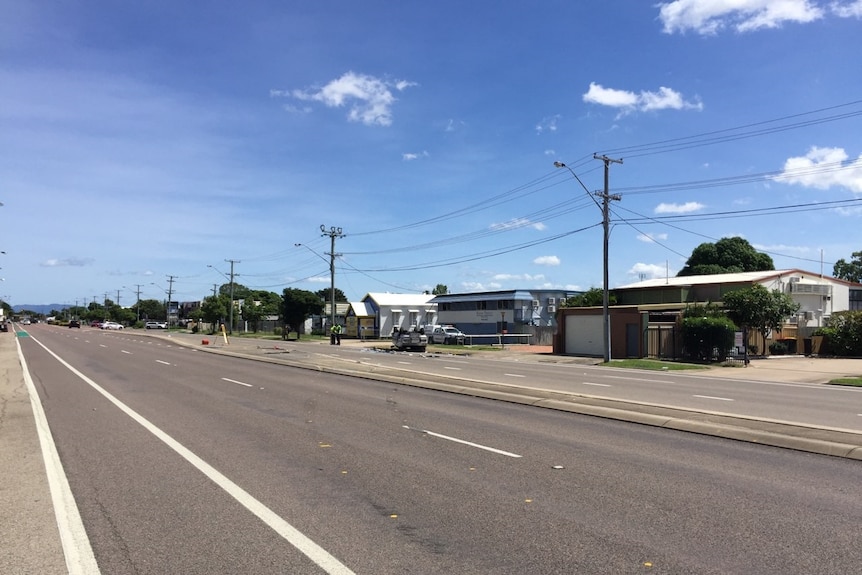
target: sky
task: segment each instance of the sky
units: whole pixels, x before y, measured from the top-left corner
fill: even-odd
[[[333,238],[336,286],[355,302],[370,292],[421,293],[443,283],[450,293],[523,289],[585,290],[603,285],[602,209],[606,158],[609,199],[609,287],[676,274],[697,245],[739,235],[772,257],[777,269],[796,268],[831,275],[834,262],[862,249],[862,0],[641,0],[453,1],[172,1],[0,0],[0,278],[0,298],[12,305],[114,301],[127,306],[140,299],[200,300],[229,279],[255,290],[328,289]]]

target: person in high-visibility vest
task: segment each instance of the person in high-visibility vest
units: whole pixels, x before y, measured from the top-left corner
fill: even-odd
[[[338,324],[336,324],[331,327],[331,343],[335,345],[340,345],[340,338],[342,331],[342,327]]]

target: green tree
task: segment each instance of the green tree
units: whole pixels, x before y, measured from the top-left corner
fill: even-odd
[[[220,323],[223,323],[228,314],[230,301],[229,295],[219,295],[217,296],[208,296],[203,299],[201,306],[201,316],[203,320],[213,326],[212,332],[215,332]]]
[[[603,306],[603,288],[594,287],[581,294],[576,296],[567,298],[564,303],[563,307],[586,307]],[[617,300],[615,295],[613,293],[609,293],[609,305],[615,305]]]
[[[678,272],[677,277],[726,273],[733,273],[774,270],[774,263],[769,255],[759,252],[744,238],[736,237],[721,238],[715,243],[703,243],[696,247],[682,269]]]
[[[765,342],[770,330],[779,330],[783,321],[799,310],[800,304],[794,302],[790,296],[777,290],[770,291],[759,283],[750,287],[737,290],[725,294],[723,302],[729,318],[738,326],[745,330],[752,329],[760,333]]]
[[[300,327],[309,316],[320,314],[324,311],[324,305],[319,295],[313,292],[292,288],[284,288],[282,296],[282,316],[285,326],[290,326],[297,334],[299,340],[301,330]]]
[[[318,297],[326,302],[330,302],[331,293],[330,288],[325,288],[313,293]],[[343,291],[336,287],[334,290],[334,298],[335,302],[348,302],[347,296],[345,295]]]
[[[448,294],[448,288],[446,285],[442,284],[437,284],[430,294],[435,295],[443,295]]]
[[[138,316],[143,320],[159,320],[164,321],[166,317],[166,308],[164,302],[154,299],[144,299],[146,300],[141,300],[131,309],[135,309],[137,318]]]
[[[852,252],[850,262],[845,261],[843,258],[838,260],[834,265],[833,270],[833,277],[856,283],[862,283],[862,251]]]

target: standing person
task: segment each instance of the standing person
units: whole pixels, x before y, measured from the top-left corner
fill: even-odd
[[[340,338],[342,331],[342,327],[338,324],[334,324],[331,328],[331,339],[330,343],[333,345],[340,345]]]

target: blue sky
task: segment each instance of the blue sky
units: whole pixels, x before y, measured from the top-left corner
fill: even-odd
[[[239,284],[280,293],[285,286],[315,291],[329,287],[329,238],[320,229],[342,228],[336,243],[336,285],[355,301],[369,292],[422,292],[444,283],[452,293],[504,289],[586,289],[602,286],[602,215],[593,192],[603,188],[603,165],[593,154],[624,160],[610,166],[610,191],[622,197],[611,203],[610,286],[677,273],[697,244],[737,234],[771,255],[777,267],[832,272],[832,263],[862,249],[862,71],[862,0],[737,0],[493,2],[489,1],[143,2],[0,0],[0,202],[1,298],[15,305],[115,300],[128,306],[137,297],[163,299],[169,286],[178,300],[199,300],[225,281],[232,259]]]

